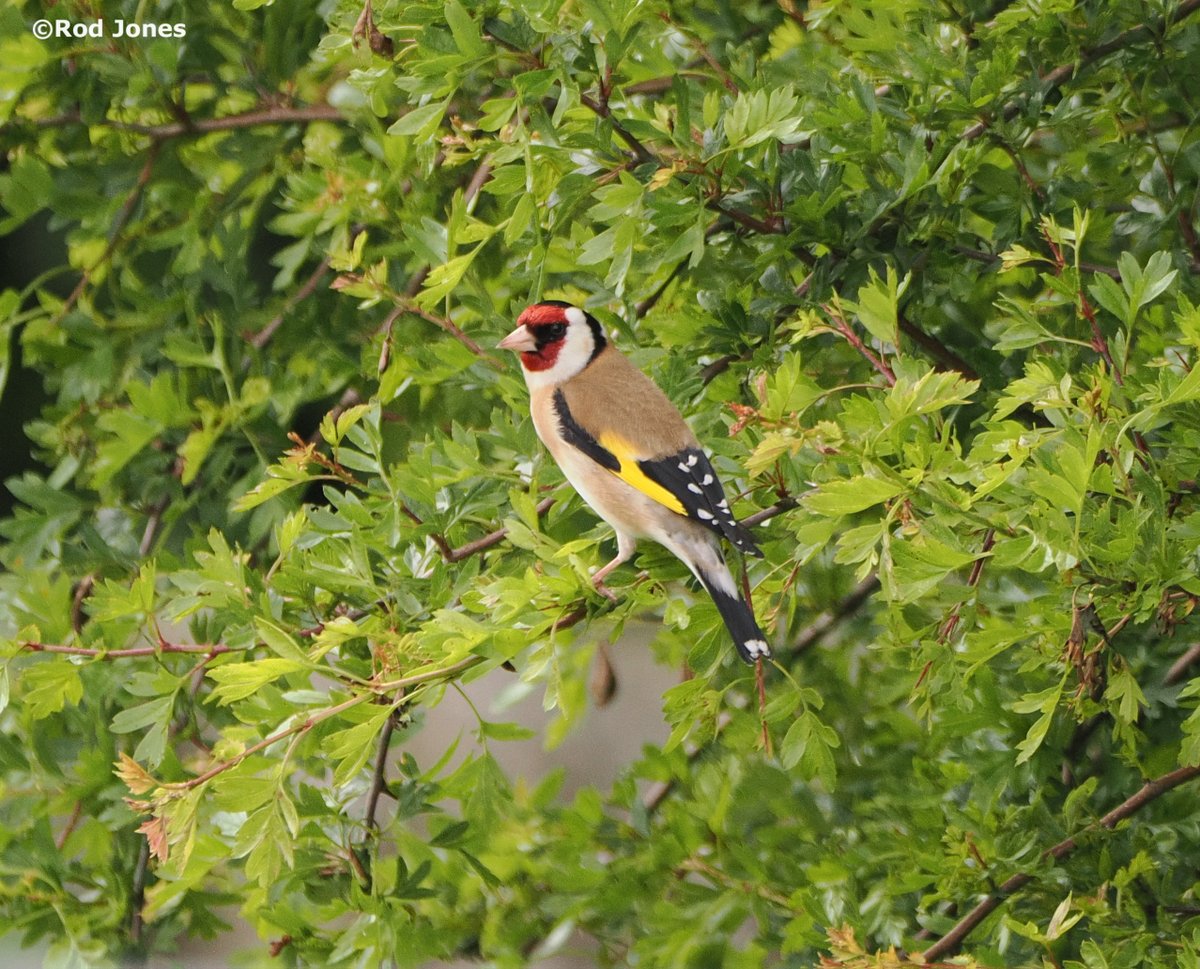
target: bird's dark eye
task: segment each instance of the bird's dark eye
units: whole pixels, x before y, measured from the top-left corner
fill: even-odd
[[[564,336],[566,329],[566,324],[561,322],[555,322],[543,326],[539,335],[543,336],[544,342],[555,342]]]

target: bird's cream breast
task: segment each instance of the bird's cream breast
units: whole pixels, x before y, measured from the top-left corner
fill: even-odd
[[[665,515],[687,523],[686,519],[675,515],[607,470],[583,452],[564,440],[558,432],[557,417],[553,402],[554,389],[547,388],[532,394],[531,411],[536,431],[570,484],[596,513],[616,529],[630,536],[659,538],[658,520]]]

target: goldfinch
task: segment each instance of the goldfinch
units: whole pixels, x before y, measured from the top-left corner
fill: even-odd
[[[742,551],[762,557],[748,530],[737,523],[712,465],[680,413],[660,389],[609,343],[599,322],[583,310],[565,302],[550,300],[529,306],[518,316],[517,325],[497,346],[518,353],[530,395],[534,428],[571,484],[593,510],[615,529],[618,554],[592,576],[596,590],[614,600],[603,579],[634,554],[638,538],[650,538],[666,547],[686,565],[712,597],[742,659],[751,664],[770,655],[768,645],[749,604],[740,593],[723,558],[718,538],[722,536]]]

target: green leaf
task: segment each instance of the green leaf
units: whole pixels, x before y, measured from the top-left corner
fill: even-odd
[[[489,54],[489,49],[483,42],[479,28],[458,0],[446,0],[444,7],[445,18],[460,53],[473,59],[483,58]]]
[[[16,699],[32,719],[39,720],[63,710],[65,706],[78,704],[83,696],[83,683],[76,666],[71,661],[58,659],[34,664],[22,672],[17,684]]]
[[[225,706],[251,695],[267,684],[283,676],[302,671],[308,668],[308,663],[280,657],[270,657],[248,662],[231,663],[210,669],[207,674],[217,685],[212,692],[212,696],[220,705]]]
[[[817,492],[804,498],[804,505],[815,514],[830,516],[841,516],[859,512],[897,496],[905,490],[902,484],[867,475],[860,475],[849,479],[826,482],[820,486]]]
[[[174,703],[174,694],[168,696],[158,697],[132,707],[120,711],[112,718],[111,729],[118,734],[129,733],[152,725],[164,723],[170,718]]]
[[[1141,708],[1146,705],[1147,699],[1128,667],[1121,663],[1113,663],[1109,673],[1106,691],[1106,697],[1110,704],[1115,707],[1115,713],[1119,720],[1131,725],[1137,721]]]
[[[898,341],[898,300],[910,284],[910,276],[906,275],[903,280],[899,280],[894,267],[889,264],[886,269],[886,276],[881,279],[872,266],[868,282],[858,290],[856,303],[846,303],[847,308],[856,314],[863,325],[874,338],[884,343],[895,345]]]
[[[841,745],[836,731],[823,722],[811,711],[805,711],[793,723],[787,732],[780,749],[780,761],[787,770],[799,766],[802,776],[808,779],[819,779],[828,790],[833,790],[836,779],[836,765],[831,751]]]
[[[429,139],[440,124],[445,111],[449,104],[449,99],[430,103],[411,109],[389,127],[387,133],[392,136],[412,136],[420,140]]]
[[[360,771],[375,751],[375,740],[382,729],[384,721],[391,715],[392,707],[384,705],[372,705],[361,714],[365,719],[355,725],[330,734],[322,744],[322,749],[337,762],[334,772],[334,783],[340,785],[348,783],[352,777]],[[354,708],[362,712],[364,707]]]

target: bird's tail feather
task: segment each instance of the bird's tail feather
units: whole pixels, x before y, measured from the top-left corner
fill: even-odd
[[[765,637],[755,618],[750,606],[736,591],[732,594],[720,586],[727,583],[732,586],[732,582],[727,575],[721,577],[727,581],[720,584],[713,578],[701,571],[699,575],[700,580],[713,600],[733,640],[739,656],[747,663],[753,664],[761,658],[768,658],[770,653]]]

